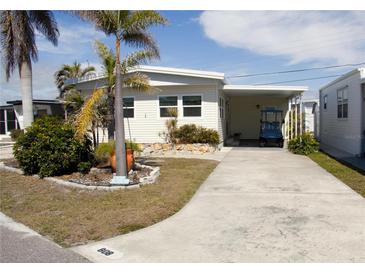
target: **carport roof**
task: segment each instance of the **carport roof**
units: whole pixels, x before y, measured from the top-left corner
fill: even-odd
[[[259,85],[224,85],[222,89],[225,94],[233,96],[264,96],[285,97],[289,97],[293,96],[298,95],[308,90],[308,87],[304,86],[271,86],[263,85],[265,86]]]

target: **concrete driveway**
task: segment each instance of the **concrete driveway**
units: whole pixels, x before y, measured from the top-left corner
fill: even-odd
[[[281,149],[235,148],[230,151],[210,176],[190,202],[180,212],[168,219],[148,228],[99,242],[73,248],[77,252],[94,262],[365,262],[365,200],[341,182],[321,168],[307,157],[294,155]],[[97,251],[102,248],[112,251],[111,255],[107,256]]]
[[[0,212],[0,263],[85,263],[89,261],[80,255],[61,247],[22,224],[16,222]]]

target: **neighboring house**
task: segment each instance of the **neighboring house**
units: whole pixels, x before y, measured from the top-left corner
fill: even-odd
[[[13,101],[7,101],[7,105],[0,106],[0,135],[8,135],[12,129],[23,129],[23,125],[22,100],[15,100]],[[64,111],[63,106],[61,102],[57,100],[33,100],[33,105],[34,117],[35,119],[44,115],[55,115],[64,116]]]
[[[320,109],[319,100],[318,98],[318,102],[313,104],[312,113],[313,117],[314,131],[313,130],[314,135],[317,140],[320,140]]]
[[[148,66],[140,66],[129,73],[140,72],[146,74],[150,79],[150,83],[154,90],[147,93],[138,92],[127,88],[123,89],[124,100],[125,132],[126,138],[131,139],[139,143],[160,143],[164,141],[160,133],[166,130],[165,123],[169,116],[168,108],[176,108],[178,112],[178,125],[193,123],[209,128],[217,130],[220,136],[221,144],[236,133],[241,134],[241,139],[258,139],[260,130],[260,110],[270,106],[284,111],[286,122],[288,118],[289,100],[295,97],[299,98],[303,92],[307,90],[307,87],[293,86],[268,86],[246,85],[228,85],[223,73],[185,69]],[[105,87],[106,83],[104,75],[100,75],[92,79],[76,79],[72,82],[84,96],[88,96],[96,88]],[[99,133],[99,142],[107,141],[107,133],[105,129]],[[288,138],[287,128],[283,126],[283,134]]]
[[[320,97],[320,139],[321,149],[331,154],[343,152],[342,153],[351,156],[364,156],[365,152],[365,140],[364,136],[365,132],[365,68],[359,68],[353,70],[346,74],[338,78],[327,85],[320,89],[319,93]]]
[[[318,125],[316,122],[317,115],[316,114],[316,107],[319,103],[319,99],[303,99],[302,102],[302,112],[304,115],[304,130],[307,132],[311,132],[315,134],[316,136],[316,133]]]

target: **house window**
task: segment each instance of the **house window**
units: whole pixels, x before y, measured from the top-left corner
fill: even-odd
[[[134,98],[132,97],[126,97],[124,98],[123,99],[123,112],[124,118],[134,118]]]
[[[186,117],[201,117],[201,110],[202,100],[201,96],[197,96],[193,95],[195,96],[184,96],[182,97],[183,105],[183,116]]]
[[[224,117],[224,101],[223,97],[220,97],[219,100],[219,108],[220,118],[223,119]]]
[[[178,97],[176,96],[160,96],[159,99],[160,117],[171,117],[174,115],[171,115],[173,111],[177,112],[178,101]],[[172,111],[170,111],[171,109]]]
[[[325,95],[323,98],[323,107],[326,111],[327,107],[328,99],[328,95]]]
[[[5,110],[0,110],[0,134],[4,134],[6,133],[6,129],[5,122],[6,124],[5,115]]]
[[[16,117],[15,112],[13,109],[4,109],[0,110],[0,134],[5,134],[10,132],[11,130],[20,128],[19,127],[19,124]]]
[[[337,114],[338,118],[347,118],[348,116],[348,100],[347,87],[336,90],[338,91],[337,92]]]

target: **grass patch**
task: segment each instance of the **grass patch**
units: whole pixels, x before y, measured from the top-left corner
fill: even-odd
[[[347,185],[352,189],[364,197],[365,197],[365,175],[359,171],[356,170],[340,162],[326,154],[321,152],[316,152],[307,156],[323,168],[332,174],[343,182]]]
[[[139,189],[117,190],[112,192],[87,190],[62,186],[43,180],[10,172],[0,171],[1,180],[1,191],[0,208],[3,213],[28,226],[41,234],[66,247],[108,238],[152,225],[172,215],[181,209],[191,198],[201,184],[215,168],[218,162],[209,160],[172,158],[148,162],[149,165],[159,165],[161,173],[158,183],[144,186]]]

